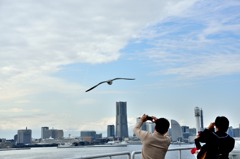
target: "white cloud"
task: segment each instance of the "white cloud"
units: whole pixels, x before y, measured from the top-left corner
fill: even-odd
[[[172,74],[179,75],[184,78],[197,78],[212,77],[221,75],[225,75],[236,74],[240,72],[240,65],[238,61],[240,60],[240,55],[231,55],[219,54],[217,55],[211,55],[207,56],[202,59],[200,58],[196,60],[191,61],[191,56],[189,59],[190,62],[187,65],[174,68],[167,69],[163,72],[166,74]]]
[[[96,63],[107,62],[115,60],[119,57],[118,51],[126,44],[127,40],[139,30],[144,28],[145,24],[151,23],[171,14],[176,14],[187,7],[181,4],[186,4],[185,1],[178,3],[175,1],[164,1],[148,3],[140,3],[136,1],[127,2],[123,1],[114,2],[104,1],[100,1],[97,5],[90,2],[82,3],[78,1],[60,1],[63,3],[43,3],[46,1],[36,2],[32,1],[27,3],[14,1],[13,5],[4,1],[2,5],[2,15],[0,19],[2,21],[1,30],[1,36],[0,41],[4,44],[1,48],[1,59],[5,59],[4,65],[14,60],[15,64],[27,63],[31,66],[40,64],[44,66],[50,64],[54,66],[76,62],[83,62]],[[176,8],[172,9],[169,8],[176,6]],[[164,11],[169,10],[169,12]]]
[[[61,66],[74,63],[104,63],[116,60],[120,57],[119,50],[125,46],[129,39],[139,32],[141,29],[170,15],[176,15],[194,3],[194,1],[190,2],[186,0],[180,2],[176,0],[168,1],[159,1],[153,0],[149,2],[129,1],[111,1],[102,0],[97,2],[69,1],[65,0],[57,1],[19,1],[15,0],[7,1],[1,1],[0,18],[0,35],[0,57],[1,61],[0,66],[0,92],[4,94],[0,100],[21,97],[34,92],[38,89],[49,89],[44,86],[43,81],[57,87],[62,87],[63,83],[56,79],[49,77],[49,74],[58,71]]]
[[[195,78],[206,78],[225,75],[240,74],[239,63],[240,58],[239,53],[240,24],[239,26],[238,21],[240,15],[238,11],[240,4],[236,1],[222,1],[221,5],[217,2],[206,2],[200,1],[188,10],[181,16],[175,16],[165,19],[162,23],[156,24],[153,28],[152,26],[146,29],[143,33],[136,37],[136,41],[141,44],[149,46],[142,52],[141,56],[146,57],[146,56],[158,66],[157,70],[152,74],[165,75],[175,75],[180,78]],[[212,6],[210,7],[205,7],[205,5]]]
[[[14,113],[23,112],[23,109],[19,108],[11,108],[9,109],[0,109],[0,113]]]

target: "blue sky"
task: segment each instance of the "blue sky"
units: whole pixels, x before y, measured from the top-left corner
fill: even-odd
[[[203,108],[205,127],[219,115],[224,115],[229,118],[231,127],[239,127],[240,119],[238,114],[240,103],[239,99],[240,89],[240,2],[236,0],[223,0],[211,1],[199,0],[187,1],[169,0],[131,1],[119,0],[113,1],[101,0],[97,2],[73,0],[32,1],[28,0],[0,0],[0,112],[0,137],[7,138],[13,138],[17,131],[26,127],[33,130],[33,137],[40,138],[40,127],[46,126],[64,130],[66,136],[70,134],[78,136],[81,130],[94,130],[105,135],[108,124],[115,124],[115,107],[117,101],[127,101],[129,129],[131,134],[131,130],[136,121],[136,117],[146,114],[173,119],[184,125],[195,127],[194,107]],[[86,94],[86,90],[101,81],[111,79],[117,77],[137,78],[133,81],[116,81],[110,86],[104,83]]]

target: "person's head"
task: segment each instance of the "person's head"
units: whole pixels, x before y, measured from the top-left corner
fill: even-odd
[[[218,128],[218,131],[225,132],[228,130],[229,124],[229,120],[224,116],[218,116],[217,118],[216,116],[215,123],[216,128]]]
[[[164,118],[160,118],[155,121],[156,126],[155,124],[155,130],[159,133],[163,135],[168,131],[170,124],[168,120]]]

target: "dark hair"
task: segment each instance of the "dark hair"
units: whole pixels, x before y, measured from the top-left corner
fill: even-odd
[[[228,130],[229,124],[229,120],[224,116],[220,116],[216,117],[215,121],[215,125],[218,129],[218,130],[222,132],[226,132]]]
[[[170,124],[168,120],[164,118],[160,118],[156,120],[155,123],[156,124],[155,129],[157,132],[163,135],[164,134],[168,131]]]

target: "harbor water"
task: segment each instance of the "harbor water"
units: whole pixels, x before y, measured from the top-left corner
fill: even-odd
[[[0,154],[0,158],[3,159],[73,159],[94,155],[110,153],[129,151],[129,152],[142,150],[141,149],[142,145],[129,145],[126,147],[86,147],[66,148],[48,147],[38,148],[34,148],[22,150],[17,150],[1,151]],[[182,159],[195,159],[193,155],[190,152],[190,150],[186,150],[182,152]],[[174,159],[178,158],[178,152],[172,151],[168,151],[166,155],[166,159]],[[170,147],[174,148],[183,147],[193,147],[193,145],[170,145]],[[125,159],[128,157],[126,156],[122,156],[118,157],[112,157],[112,159]],[[135,158],[140,159],[140,154],[138,154]]]

